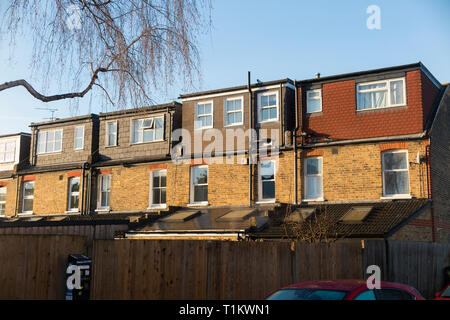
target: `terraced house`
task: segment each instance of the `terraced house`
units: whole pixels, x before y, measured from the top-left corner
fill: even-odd
[[[27,166],[30,146],[30,134],[24,133],[17,133],[19,134],[4,135],[0,136],[0,217],[14,216],[17,203],[19,190],[17,184],[17,179],[14,179],[15,175],[19,169]]]
[[[302,207],[326,210],[337,226],[343,233],[357,237],[389,237],[399,239],[449,241],[450,233],[449,180],[448,167],[449,161],[448,86],[440,84],[422,63],[407,65],[298,81],[298,109],[301,116],[297,143],[298,149],[298,170],[301,176],[298,186],[301,193]]]
[[[295,81],[285,79],[245,85],[181,95],[180,102],[31,124],[29,165],[21,152],[23,163],[0,177],[0,193],[7,186],[6,199],[0,195],[0,206],[8,217],[15,216],[18,224],[24,218],[53,216],[68,217],[84,216],[94,220],[120,216],[135,217],[136,224],[128,224],[121,229],[127,238],[202,239],[285,239],[291,237],[285,226],[295,223],[301,225],[317,216],[326,217],[330,233],[339,237],[415,240],[448,242],[450,238],[449,151],[449,87],[438,82],[422,63]]]

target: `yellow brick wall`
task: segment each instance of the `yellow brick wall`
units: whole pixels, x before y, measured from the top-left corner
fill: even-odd
[[[370,144],[360,144],[320,148],[323,153],[323,181],[324,199],[328,201],[367,200],[378,200],[383,196],[382,173],[382,161],[381,156],[380,143],[374,143]],[[425,147],[423,141],[408,141],[408,153],[410,185],[410,192],[412,197],[423,198],[427,198],[427,190],[426,169],[425,162],[419,165],[411,162],[416,162],[418,151],[420,157],[425,157]],[[304,173],[300,165],[300,171],[302,175],[301,187],[303,190],[304,184]],[[337,154],[332,153],[333,148],[337,149]]]
[[[5,217],[15,216],[16,191],[17,193],[16,180],[17,179],[7,179],[5,180],[0,180],[0,186],[3,186],[7,188],[6,191]]]
[[[34,178],[35,176],[33,211],[35,215],[60,214],[64,214],[68,208],[68,187],[69,179],[68,174],[72,171],[60,171],[56,172],[33,174]],[[80,176],[81,189],[80,187],[80,199],[79,204],[81,208],[82,185],[83,180]],[[19,213],[21,210],[21,204],[19,207]]]
[[[111,169],[111,183],[110,206],[111,211],[145,211],[149,206],[149,193],[150,169],[148,165],[137,165],[129,168],[121,167],[115,167]],[[93,203],[97,203],[97,199],[93,199]]]

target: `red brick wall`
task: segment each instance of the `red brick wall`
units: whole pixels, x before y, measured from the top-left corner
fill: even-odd
[[[337,81],[330,83],[324,83],[322,87],[322,114],[310,116],[304,115],[304,130],[309,133],[315,133],[319,136],[331,138],[337,140],[354,139],[418,133],[423,132],[424,113],[429,114],[422,107],[422,100],[426,105],[426,110],[430,109],[436,93],[430,86],[428,79],[423,80],[424,76],[420,70],[406,72],[407,106],[381,110],[356,112],[356,84],[354,80]],[[306,112],[305,92],[299,92],[299,106],[303,105],[303,111]],[[424,90],[421,89],[424,82]]]

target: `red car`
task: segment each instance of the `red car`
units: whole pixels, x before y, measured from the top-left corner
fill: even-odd
[[[450,300],[450,284],[448,284],[443,290],[435,294],[435,300]]]
[[[389,282],[381,282],[381,288],[372,290],[367,288],[366,280],[334,280],[332,281],[314,281],[297,283],[281,288],[270,295],[266,300],[424,300],[421,294],[414,288],[410,286],[402,284]]]

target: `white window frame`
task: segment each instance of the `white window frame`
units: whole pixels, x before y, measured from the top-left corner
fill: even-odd
[[[198,102],[195,104],[195,108],[194,113],[195,111],[194,120],[194,130],[198,130],[209,129],[214,127],[214,104],[213,100],[209,100],[211,101],[204,101]],[[200,115],[198,115],[198,106],[201,105],[205,105],[207,104],[211,104],[211,113],[207,113]],[[201,121],[197,120],[201,117],[211,117],[211,125],[209,126],[201,126]]]
[[[74,196],[78,196],[78,202],[80,205],[80,191],[82,187],[81,185],[81,181],[80,177],[72,177],[68,179],[68,191],[67,210],[69,212],[79,212],[79,204],[77,208],[70,208],[71,197]],[[78,180],[79,187],[79,191],[77,192],[71,192],[71,189],[72,181],[76,181],[74,180]]]
[[[111,198],[111,174],[100,174],[98,178],[98,196],[97,207],[97,211],[109,211],[111,203],[110,204]],[[109,197],[109,205],[107,206],[102,206],[102,201],[103,183],[103,178],[105,177],[108,176],[109,178],[109,191],[108,189]]]
[[[270,91],[266,92],[258,93],[258,97],[257,101],[258,105],[258,122],[261,123],[271,122],[278,121],[279,119],[279,92],[277,91]],[[262,107],[261,104],[261,98],[264,96],[270,96],[275,94],[276,98],[276,105],[274,106],[268,106]],[[276,118],[271,118],[266,120],[262,120],[262,110],[265,109],[274,109],[272,108],[276,108]]]
[[[7,187],[3,186],[0,186],[0,194],[4,194],[5,195],[5,199],[4,201],[0,201],[0,205],[3,205],[4,207],[4,213],[2,214],[0,210],[0,217],[2,217],[6,216],[6,201],[7,191]]]
[[[148,143],[160,142],[164,141],[165,137],[165,128],[166,124],[165,122],[165,118],[164,114],[159,116],[149,117],[145,118],[141,118],[131,119],[130,122],[130,144],[133,145]],[[139,137],[138,141],[133,141],[135,129],[134,127],[135,125],[135,121],[146,121],[148,120],[152,120],[153,139],[152,141],[148,141],[144,142],[143,139],[145,129],[149,129],[151,127],[146,127],[142,126],[141,130],[139,132]],[[155,123],[156,123],[156,119],[162,119],[163,125],[162,129],[163,131],[162,138],[157,140],[155,138],[156,134]]]
[[[244,99],[242,95],[241,97],[227,98],[224,99],[224,125],[225,123],[224,127],[229,127],[243,125],[244,123]],[[230,101],[237,101],[235,100],[240,100],[241,102],[241,107],[239,111],[227,111],[227,102]],[[242,114],[241,118],[241,122],[237,122],[230,124],[228,122],[228,115],[232,113],[240,113]]]
[[[313,157],[309,157],[305,158],[304,167],[304,178],[305,194],[304,192],[305,197],[304,201],[323,201],[324,199],[323,176],[323,157],[321,156],[317,156]],[[322,194],[317,197],[313,198],[307,198],[308,192],[308,188],[307,177],[311,177],[320,177],[321,183],[321,193]],[[318,174],[307,174],[307,160],[318,159],[320,160],[320,173]]]
[[[22,208],[20,215],[24,215],[33,214],[33,210],[29,211],[24,211],[24,206],[25,200],[33,200],[33,209],[34,207],[34,200],[35,182],[33,181],[24,181],[22,187]],[[33,186],[33,195],[26,196],[25,193],[25,185],[28,184],[32,184]]]
[[[74,150],[83,150],[84,148],[84,143],[85,131],[85,127],[83,126],[76,126],[74,129]],[[82,135],[81,137],[77,137],[76,132],[77,134],[77,129],[81,129],[80,128],[82,129]],[[77,148],[76,147],[77,138],[79,141],[81,138],[81,147]]]
[[[262,160],[258,165],[258,202],[260,203],[267,202],[271,203],[276,201],[276,161],[271,159],[266,159],[268,160]],[[263,184],[261,172],[261,166],[263,162],[273,162],[274,174],[273,183],[274,181],[275,187],[275,197],[273,198],[267,199],[263,198],[263,191],[262,184]],[[264,180],[267,181],[271,181],[273,180]]]
[[[105,132],[106,130],[105,141],[105,146],[108,147],[116,147],[118,144],[118,121],[116,120],[114,121],[110,121],[106,122],[106,127]],[[109,124],[111,124],[112,122],[115,126],[116,130],[115,135],[114,144],[109,145],[109,134],[110,136],[109,128]]]
[[[309,114],[318,113],[322,112],[322,89],[313,89],[311,90],[307,90],[306,93],[307,109],[307,113]],[[320,102],[320,109],[315,111],[310,111],[309,109],[310,101],[312,100],[319,100]],[[319,97],[317,98],[310,98],[309,95],[311,93],[319,93]]]
[[[16,140],[3,140],[5,141],[0,141],[0,163],[12,163],[16,161]],[[8,146],[11,146],[13,143],[14,147],[12,151],[8,151]],[[11,155],[12,153],[12,160],[9,158],[7,158],[7,155]]]
[[[407,105],[406,96],[406,83],[405,76],[401,78],[396,78],[378,81],[359,83],[356,86],[356,100],[357,104],[356,109],[358,111],[375,110],[394,107],[405,106]],[[359,109],[359,93],[368,93],[378,91],[383,91],[379,89],[370,89],[360,90],[360,86],[370,85],[377,84],[381,83],[386,83],[387,97],[387,102],[386,106],[380,107],[375,107],[369,108]],[[391,88],[390,83],[396,81],[403,81],[403,103],[399,104],[391,104]]]
[[[200,165],[196,166],[192,166],[191,168],[190,177],[190,205],[204,206],[209,205],[209,203],[207,199],[207,201],[203,201],[195,202],[194,199],[194,188],[197,186],[204,186],[206,185],[208,188],[208,197],[209,199],[209,170],[208,165]],[[194,178],[193,180],[194,174],[194,170],[198,168],[206,168],[207,170],[207,184],[202,184],[194,185]]]
[[[149,201],[149,209],[163,209],[167,208],[167,170],[165,169],[157,169],[159,170],[154,170],[150,172],[150,181],[149,186],[150,184]],[[153,188],[154,190],[153,183],[153,179],[155,174],[157,173],[161,173],[164,172],[166,177],[166,186],[164,187],[158,187],[158,189],[166,189],[166,203],[162,204],[155,204],[153,201]]]
[[[392,150],[387,150],[382,152],[382,174],[383,194],[382,199],[393,199],[391,198],[410,199],[411,197],[410,174],[409,167],[408,150],[402,149],[396,149]],[[386,171],[391,172],[407,172],[408,174],[408,187],[409,193],[405,194],[391,194],[387,195],[386,192],[385,173]],[[386,170],[385,167],[385,163],[384,158],[387,153],[402,153],[406,154],[406,165],[407,163],[406,169],[396,169]]]
[[[53,130],[40,131],[36,134],[38,135],[37,140],[37,145],[36,143],[37,150],[37,154],[40,155],[47,154],[58,153],[62,152],[63,146],[63,129],[55,129]],[[53,143],[54,150],[49,152],[47,150],[43,152],[41,151],[43,150],[39,150],[39,146],[40,142],[39,135],[44,134],[45,134],[45,148],[47,148],[47,143],[48,133],[53,131],[55,136],[57,131],[61,132],[61,147],[59,150],[55,150],[56,141],[54,138]]]

